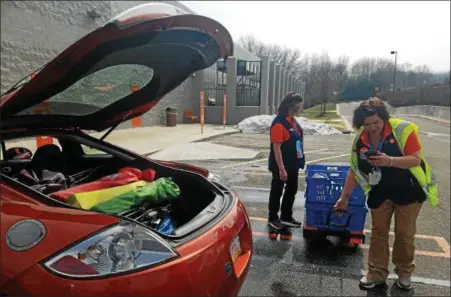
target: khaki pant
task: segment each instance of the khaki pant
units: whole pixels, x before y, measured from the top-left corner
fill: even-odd
[[[392,256],[392,261],[395,266],[395,273],[402,279],[409,277],[413,272],[415,268],[414,259],[415,248],[414,243],[414,236],[416,232],[416,220],[422,207],[422,203],[415,203],[403,206],[396,205],[387,199],[378,209],[371,209],[372,225],[368,264],[368,271],[367,278],[371,280],[376,280],[385,281],[389,274],[388,267],[390,255],[389,252],[389,234],[391,219],[394,212],[395,218],[395,239]]]

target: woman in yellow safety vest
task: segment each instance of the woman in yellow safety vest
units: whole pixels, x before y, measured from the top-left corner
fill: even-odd
[[[360,280],[360,286],[370,289],[378,285],[385,284],[389,273],[388,269],[389,259],[389,234],[391,218],[394,212],[395,220],[395,239],[392,256],[392,260],[398,277],[397,286],[406,290],[411,290],[411,276],[415,268],[414,261],[415,248],[414,243],[414,237],[416,230],[416,221],[424,201],[428,200],[433,208],[438,204],[436,179],[424,157],[422,147],[418,135],[419,128],[414,123],[390,117],[384,102],[377,98],[372,98],[361,103],[354,112],[353,123],[356,133],[351,152],[351,164],[340,199],[336,203],[335,208],[340,209],[346,209],[349,197],[358,183],[363,189],[367,197],[367,205],[371,211],[372,225],[367,275]]]

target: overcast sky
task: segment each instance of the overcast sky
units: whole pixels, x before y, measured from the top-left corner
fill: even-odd
[[[415,65],[427,64],[433,71],[448,71],[450,67],[450,1],[377,1],[371,2],[361,1],[216,1],[180,1],[197,13],[216,19],[228,29],[236,42],[241,35],[252,34],[258,39],[268,43],[275,43],[299,49],[304,53],[319,53],[323,50],[327,51],[333,59],[345,53],[353,59],[365,56],[385,57],[390,58],[390,51],[397,50],[399,63],[408,62]]]

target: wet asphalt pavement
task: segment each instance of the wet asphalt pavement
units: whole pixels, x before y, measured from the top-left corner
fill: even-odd
[[[394,274],[387,286],[369,291],[359,290],[358,281],[366,269],[368,246],[363,244],[354,252],[332,237],[309,245],[303,238],[301,229],[293,229],[277,234],[268,229],[266,222],[269,191],[271,177],[266,168],[267,163],[269,135],[245,134],[238,134],[221,137],[210,141],[219,144],[256,150],[261,153],[254,159],[249,161],[224,160],[185,162],[205,167],[221,177],[225,183],[234,188],[245,205],[251,219],[254,236],[254,254],[250,271],[239,296],[403,296],[450,296],[450,168],[450,138],[449,127],[431,121],[414,118],[410,118],[420,126],[422,133],[420,137],[428,160],[435,172],[439,181],[440,205],[433,210],[426,202],[417,221],[416,256],[416,270],[414,280],[414,289],[409,292],[401,291],[394,286]],[[305,149],[308,162],[348,162],[353,135],[312,136],[308,134],[305,138]],[[304,217],[304,200],[305,178],[302,172],[299,181],[299,191],[294,208],[294,216],[302,221]],[[370,230],[371,218],[368,214],[365,226],[366,230]],[[368,244],[371,233],[366,233]],[[393,267],[390,263],[390,270],[393,274]],[[391,245],[394,239],[391,235]]]

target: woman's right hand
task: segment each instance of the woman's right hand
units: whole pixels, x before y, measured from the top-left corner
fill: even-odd
[[[287,173],[285,169],[286,168],[280,168],[279,171],[279,176],[281,181],[286,182],[287,180]]]
[[[348,200],[349,199],[345,198],[342,197],[338,199],[334,207],[337,209],[344,210],[346,210],[348,205]]]

